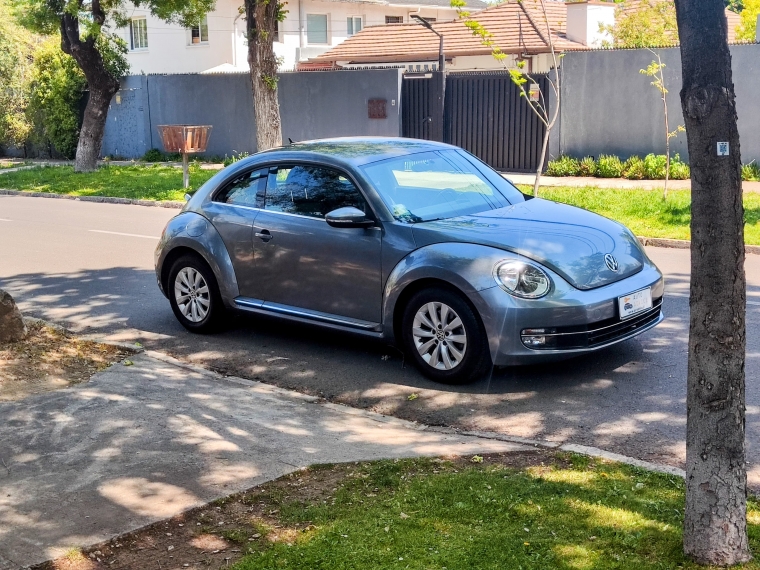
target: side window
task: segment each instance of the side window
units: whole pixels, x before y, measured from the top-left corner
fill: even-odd
[[[267,170],[259,170],[245,173],[232,181],[220,192],[215,196],[214,201],[216,202],[253,207],[262,207],[262,199],[263,189],[262,185],[265,183]]]
[[[332,169],[304,165],[277,167],[270,172],[266,193],[265,210],[289,213],[318,218],[324,218],[326,214],[341,207],[352,206],[370,214],[367,204],[360,192],[349,179]]]

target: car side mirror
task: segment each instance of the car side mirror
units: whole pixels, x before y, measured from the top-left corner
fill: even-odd
[[[325,219],[328,225],[338,228],[368,228],[375,226],[375,221],[366,217],[364,212],[354,207],[344,207],[332,211],[327,214]]]

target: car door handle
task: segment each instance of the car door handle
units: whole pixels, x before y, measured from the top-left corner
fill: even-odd
[[[260,232],[256,232],[254,237],[257,237],[261,239],[265,242],[266,242],[270,241],[273,237],[269,231],[265,229]]]

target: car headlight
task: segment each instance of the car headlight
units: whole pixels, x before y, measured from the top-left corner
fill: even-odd
[[[549,277],[543,270],[536,266],[522,261],[511,260],[501,262],[494,267],[494,277],[499,286],[511,294],[518,297],[532,299],[540,298],[549,292],[551,285],[551,281]]]

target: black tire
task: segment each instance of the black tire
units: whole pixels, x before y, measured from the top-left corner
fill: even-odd
[[[434,381],[447,384],[462,384],[474,382],[490,371],[492,364],[487,336],[480,317],[460,293],[444,288],[432,288],[420,291],[414,294],[405,306],[401,326],[401,334],[404,350],[423,374]],[[413,332],[418,311],[425,311],[429,303],[446,305],[461,320],[461,326],[446,333],[444,323],[440,323],[443,336],[434,335],[416,338]],[[418,345],[423,348],[428,337],[433,344],[427,351],[427,360],[420,352]],[[462,338],[462,330],[467,344],[450,340],[447,335],[454,335],[458,340]],[[441,369],[446,365],[445,358],[450,366],[456,360],[455,365],[449,369]],[[447,319],[449,325],[455,324],[449,312]],[[427,335],[429,327],[422,322],[422,329]],[[434,357],[435,346],[440,344],[439,354]],[[444,312],[440,310],[436,314],[439,321]],[[434,358],[438,360],[435,366],[431,364]],[[456,359],[456,353],[461,354],[461,358]]]
[[[189,331],[203,334],[217,331],[223,320],[225,310],[215,276],[206,262],[198,256],[189,254],[180,257],[174,262],[170,270],[166,287],[171,307],[177,319]],[[199,320],[195,321],[199,314],[194,315],[190,311],[190,317],[186,316],[180,307],[175,288],[178,277],[183,270],[194,271],[201,275],[208,288],[208,295],[202,294],[196,294],[209,304],[206,314]],[[203,288],[198,288],[199,292]]]

